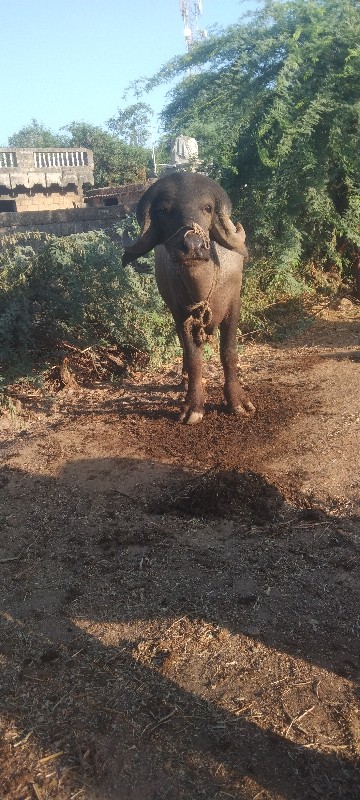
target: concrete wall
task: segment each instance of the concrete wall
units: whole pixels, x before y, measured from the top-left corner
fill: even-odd
[[[71,209],[75,207],[84,206],[82,191],[81,186],[78,192],[74,186],[74,190],[68,190],[69,188],[57,191],[45,190],[40,187],[36,187],[31,190],[20,192],[13,190],[11,196],[0,195],[0,201],[4,200],[7,201],[11,200],[15,202],[17,212],[27,212],[44,211],[60,209]]]
[[[93,184],[93,154],[91,150],[84,148],[0,148],[0,201],[2,201],[4,214],[4,203],[12,202],[18,212],[71,208],[83,205],[83,185],[87,183]]]
[[[103,229],[106,232],[110,233],[112,227],[120,222],[125,215],[124,206],[111,206],[104,208],[76,208],[63,210],[30,212],[10,212],[0,213],[0,237],[20,233],[40,231],[59,236],[66,236],[71,234]]]
[[[145,191],[148,188],[155,182],[155,179],[148,179],[145,183],[129,184],[118,186],[111,186],[88,190],[85,194],[84,201],[86,205],[99,207],[110,205],[109,200],[115,201],[115,204],[122,205],[128,212],[134,210],[138,202]]]

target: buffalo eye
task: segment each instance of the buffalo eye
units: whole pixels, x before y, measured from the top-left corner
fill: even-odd
[[[163,207],[164,208],[159,208],[157,211],[157,215],[159,219],[164,219],[167,215],[169,210],[168,209]]]
[[[213,209],[212,210],[212,206],[209,204],[208,204],[204,206],[203,211],[205,211],[207,213],[211,214]]]

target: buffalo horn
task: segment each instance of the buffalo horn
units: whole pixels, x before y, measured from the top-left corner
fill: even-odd
[[[210,231],[211,238],[220,245],[230,250],[233,250],[238,252],[245,257],[247,256],[247,249],[245,245],[245,232],[241,224],[239,223],[235,226],[225,211],[219,211],[214,218]]]

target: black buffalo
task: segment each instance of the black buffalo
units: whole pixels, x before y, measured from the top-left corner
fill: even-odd
[[[184,406],[180,417],[181,421],[192,424],[201,421],[204,411],[204,392],[202,378],[202,343],[220,326],[220,353],[224,374],[224,395],[229,411],[237,415],[254,412],[254,407],[241,387],[237,375],[237,327],[239,318],[243,263],[247,255],[244,230],[241,224],[234,225],[230,218],[231,204],[228,195],[214,180],[197,173],[169,173],[161,178],[146,191],[138,203],[137,216],[142,232],[135,242],[125,244],[123,266],[155,248],[155,275],[160,294],[172,313],[183,350],[183,373],[189,378]]]

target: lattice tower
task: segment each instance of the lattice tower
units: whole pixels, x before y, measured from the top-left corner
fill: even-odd
[[[196,41],[207,36],[207,32],[199,29],[198,22],[199,18],[202,13],[202,0],[179,0],[180,11],[184,26],[183,31],[187,50],[189,51]]]

